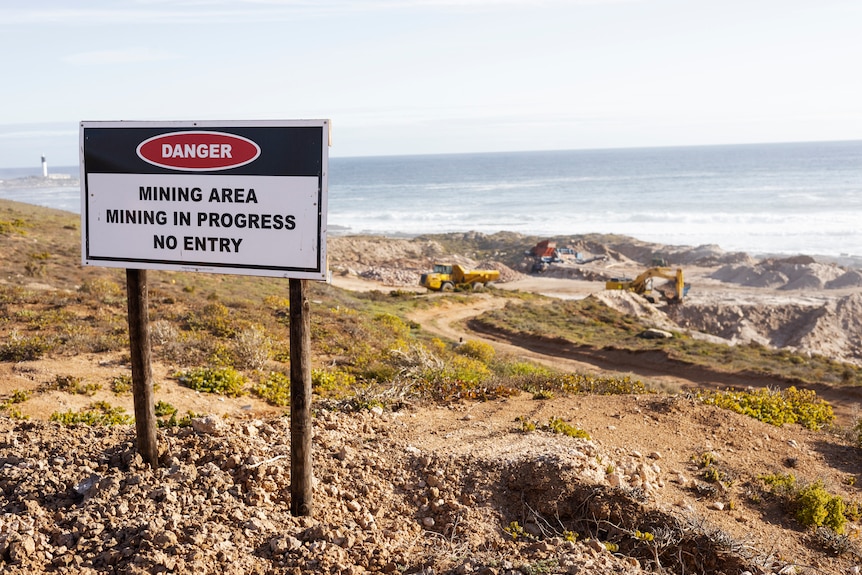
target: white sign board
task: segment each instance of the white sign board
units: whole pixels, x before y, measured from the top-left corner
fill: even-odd
[[[81,122],[82,260],[84,265],[224,273],[326,280],[326,219],[329,123],[325,120],[303,121],[211,122]]]

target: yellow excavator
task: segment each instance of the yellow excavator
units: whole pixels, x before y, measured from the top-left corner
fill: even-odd
[[[690,286],[684,282],[682,269],[678,268],[674,271],[669,268],[661,267],[653,267],[642,273],[633,280],[622,278],[612,278],[606,282],[606,289],[613,290],[628,290],[643,296],[651,302],[656,303],[656,299],[653,295],[653,278],[664,278],[672,281],[654,290],[663,295],[669,303],[680,303],[687,293]],[[667,289],[668,284],[673,289]]]

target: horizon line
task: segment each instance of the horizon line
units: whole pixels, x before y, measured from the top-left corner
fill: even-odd
[[[413,158],[418,157],[433,157],[477,155],[516,154],[573,152],[645,150],[696,148],[743,147],[752,146],[818,144],[862,143],[862,138],[854,138],[850,139],[822,140],[769,141],[734,143],[684,144],[651,145],[641,146],[613,146],[586,148],[559,148],[537,149],[506,150],[458,152],[437,152],[394,154],[367,154],[339,156],[330,154],[329,159]],[[0,170],[42,169],[41,156],[39,162],[31,166],[10,166],[0,167]],[[73,164],[56,164],[58,168],[80,166],[80,162]],[[46,161],[49,156],[45,155]]]

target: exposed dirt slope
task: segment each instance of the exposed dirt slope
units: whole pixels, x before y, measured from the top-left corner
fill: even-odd
[[[525,394],[505,400],[384,412],[342,413],[320,409],[315,424],[313,519],[289,515],[289,430],[286,418],[227,422],[219,417],[195,420],[193,427],[160,433],[163,467],[153,472],[134,454],[132,428],[65,428],[0,418],[0,490],[4,512],[0,519],[0,563],[6,573],[342,573],[393,572],[517,574],[537,573],[638,573],[643,568],[666,568],[675,573],[789,573],[850,573],[858,558],[849,550],[837,558],[824,550],[824,543],[800,528],[756,477],[790,470],[803,481],[822,480],[829,489],[850,500],[858,497],[858,490],[846,481],[858,474],[858,451],[832,437],[793,426],[777,428],[677,396],[583,396],[540,401]],[[592,440],[571,438],[541,430],[554,417],[588,431]],[[724,483],[709,483],[699,465],[707,452]],[[522,421],[535,421],[538,431],[522,432]]]

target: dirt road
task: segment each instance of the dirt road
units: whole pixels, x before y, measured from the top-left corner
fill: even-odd
[[[484,325],[471,320],[485,312],[500,308],[510,302],[517,306],[516,301],[497,298],[487,294],[474,294],[468,303],[461,303],[451,300],[432,308],[415,311],[408,317],[430,332],[453,341],[473,339],[492,344],[499,354],[530,361],[565,371],[607,374],[628,374],[642,380],[651,388],[673,392],[684,390],[707,389],[725,389],[731,387],[757,387],[786,388],[792,385],[812,389],[832,405],[839,423],[850,425],[858,414],[859,406],[862,401],[862,390],[845,387],[838,388],[824,384],[816,385],[804,384],[762,374],[725,373],[702,366],[687,364],[669,359],[660,351],[637,352],[621,350],[591,349],[538,337],[516,335],[488,330]]]

